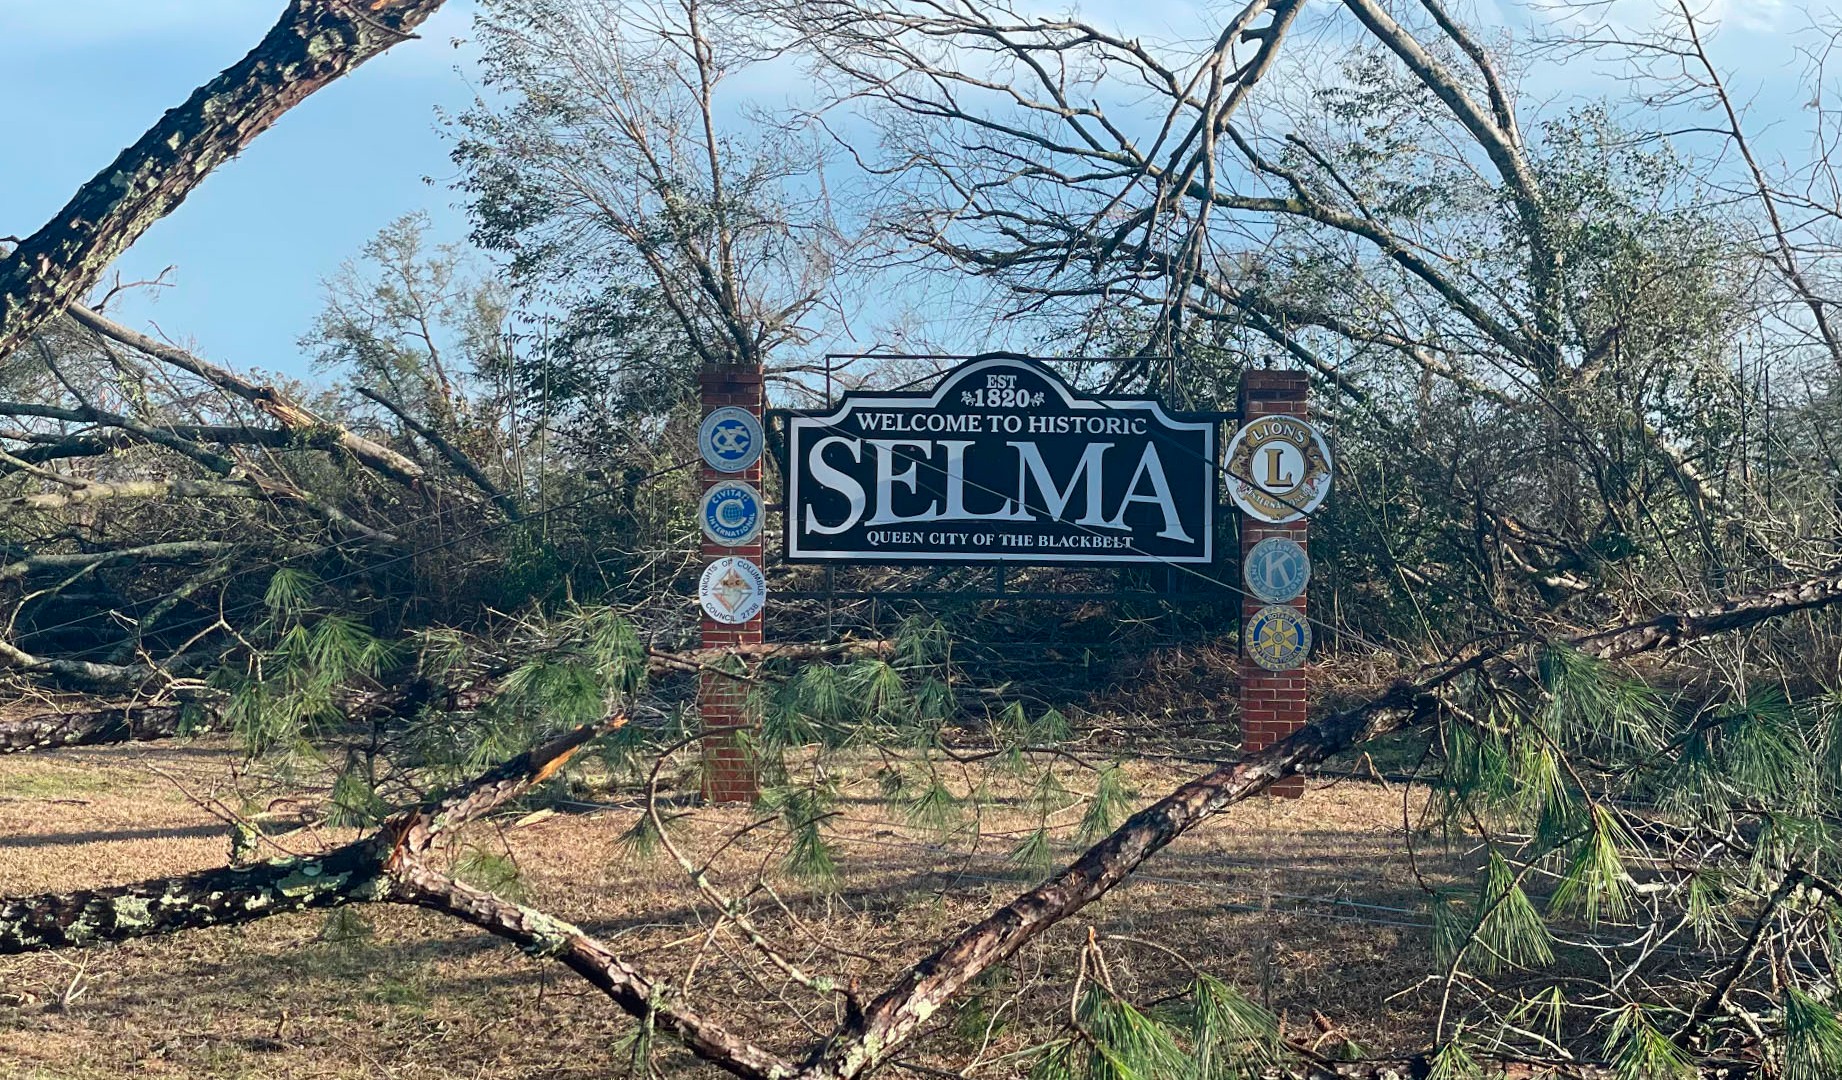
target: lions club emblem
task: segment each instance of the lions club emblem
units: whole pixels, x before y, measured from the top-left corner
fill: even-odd
[[[1296,520],[1312,513],[1324,500],[1330,488],[1332,472],[1330,453],[1322,435],[1308,422],[1291,416],[1275,415],[1256,418],[1239,429],[1227,449],[1228,490],[1235,503],[1248,515],[1266,522],[1281,523]]]

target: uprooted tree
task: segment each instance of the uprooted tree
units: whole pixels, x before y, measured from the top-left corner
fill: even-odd
[[[254,755],[330,750],[329,821],[367,830],[350,844],[133,885],[0,900],[0,953],[76,948],[359,903],[410,904],[451,915],[568,968],[653,1032],[740,1076],[848,1078],[955,1048],[941,1022],[982,978],[1110,892],[1173,841],[1281,778],[1359,747],[1412,738],[1440,827],[1464,838],[1475,878],[1427,883],[1433,953],[1400,981],[1437,1002],[1416,1066],[1459,1078],[1494,1060],[1653,1078],[1711,1068],[1821,1077],[1842,1070],[1834,975],[1842,718],[1830,669],[1837,601],[1834,339],[1825,282],[1833,210],[1757,162],[1692,13],[1651,38],[1579,37],[1550,47],[1614,50],[1686,108],[1712,107],[1741,172],[1590,108],[1533,125],[1500,57],[1438,2],[1250,3],[1188,48],[985,4],[490,2],[481,25],[496,96],[456,121],[457,156],[479,243],[511,260],[507,289],[399,222],[339,279],[304,346],[345,378],[329,393],[238,373],[81,303],[115,253],[287,105],[409,33],[436,5],[298,3],[257,50],[165,119],[0,266],[1,667],[35,690],[79,688],[128,700],[51,704],[0,731],[0,751],[229,728]],[[916,266],[968,274],[1015,320],[1120,360],[1091,376],[1204,406],[1224,403],[1244,367],[1277,361],[1313,372],[1340,440],[1339,496],[1314,529],[1314,551],[1338,612],[1330,644],[1399,672],[1272,748],[1219,764],[1127,817],[1115,747],[1083,745],[1066,663],[1015,686],[980,686],[966,654],[1005,620],[855,622],[866,634],[741,656],[685,652],[687,378],[698,362],[792,357],[834,304],[845,249],[876,282]],[[893,966],[850,954],[761,877],[727,878],[676,840],[671,796],[695,739],[682,711],[685,676],[714,669],[758,688],[767,804],[755,826],[785,833],[788,869],[825,890],[839,774],[871,758],[882,795],[918,829],[978,833],[979,784],[947,781],[990,760],[1014,769],[1040,819],[1012,859],[1043,882]],[[634,841],[678,868],[701,912],[777,982],[779,1028],[740,1029],[668,971],[644,971],[607,942],[453,869],[454,844],[469,825],[556,782],[593,750],[620,775]],[[1232,972],[1194,971],[1159,1007],[1087,978],[1092,943],[1069,964],[1066,1009],[1037,1017],[1027,1060],[1041,1077],[1220,1076],[1342,1070],[1245,997]],[[827,107],[745,139],[724,125],[723,78],[791,58],[807,64]],[[802,141],[827,125],[872,182],[838,215],[837,167]],[[1088,652],[1136,656],[1135,619],[1107,618]],[[1049,818],[1079,804],[1084,853],[1058,850]],[[510,313],[521,304],[565,308],[539,339]],[[867,242],[847,245],[836,217],[856,216]]]

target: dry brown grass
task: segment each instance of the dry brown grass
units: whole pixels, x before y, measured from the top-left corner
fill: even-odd
[[[356,908],[374,933],[356,944],[327,942],[328,916],[308,914],[70,954],[0,959],[0,1075],[15,1077],[543,1077],[612,1076],[630,1022],[562,970],[443,917],[391,907]],[[1315,783],[1303,801],[1244,805],[1151,863],[1136,881],[1028,948],[914,1050],[914,1060],[959,1069],[975,1057],[994,1014],[988,1058],[1026,1046],[1064,1009],[1068,970],[1090,926],[1098,933],[1120,991],[1153,1000],[1181,985],[1188,972],[1159,945],[1269,1001],[1294,1031],[1313,1031],[1314,1009],[1369,1049],[1417,1049],[1433,1002],[1416,995],[1386,1001],[1427,965],[1424,906],[1401,841],[1402,793],[1368,785]],[[115,747],[0,758],[0,895],[126,882],[223,864],[229,830],[194,798],[213,792],[229,806],[235,752],[208,740],[153,749]],[[835,1022],[835,1005],[797,991],[728,931],[707,938],[713,916],[664,857],[638,858],[618,840],[639,812],[624,806],[558,814],[519,828],[508,818],[473,835],[473,844],[515,857],[529,901],[610,939],[645,971],[681,979],[697,958],[693,989],[707,1008],[766,1044],[790,1050]],[[831,822],[843,872],[835,895],[769,873],[805,928],[770,910],[761,920],[802,964],[878,986],[944,936],[1030,883],[1006,856],[1034,820],[1015,803],[1011,780],[993,775],[980,837],[932,843],[877,800],[868,775],[847,781],[843,814]],[[775,872],[785,841],[765,828],[730,846],[717,860],[726,881],[744,886],[763,865]],[[690,810],[673,831],[686,849],[706,854],[752,817],[741,809]],[[1139,766],[1134,779],[1144,795],[1160,792],[1194,766]],[[298,849],[341,838],[296,832],[286,842]],[[1012,1060],[982,1069],[980,1076],[1014,1076],[1023,1066]],[[1057,817],[1068,853],[1079,808]],[[264,791],[244,777],[241,798],[262,806]],[[670,1071],[698,1068],[675,1053],[661,1055]]]

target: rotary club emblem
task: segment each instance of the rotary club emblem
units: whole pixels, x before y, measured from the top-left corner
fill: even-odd
[[[1312,639],[1309,623],[1291,606],[1274,605],[1260,609],[1248,623],[1246,630],[1246,651],[1259,667],[1271,671],[1282,671],[1295,669],[1303,665],[1310,650]]]

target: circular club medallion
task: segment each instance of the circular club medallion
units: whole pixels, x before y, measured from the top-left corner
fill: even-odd
[[[1332,473],[1330,453],[1322,436],[1310,423],[1291,416],[1276,415],[1257,418],[1239,428],[1227,450],[1228,488],[1233,501],[1248,515],[1268,522],[1281,523],[1296,520],[1316,510],[1329,492]]]
[[[761,613],[764,608],[767,590],[765,578],[760,568],[748,559],[726,555],[713,560],[702,573],[699,585],[699,598],[702,609],[715,621],[731,624],[745,623]]]
[[[714,410],[703,419],[699,434],[699,448],[704,461],[715,469],[727,472],[738,472],[748,468],[760,459],[764,441],[761,423],[753,413],[737,406],[725,406]]]
[[[1309,625],[1303,616],[1290,606],[1273,605],[1262,608],[1247,622],[1246,633],[1246,652],[1261,668],[1271,671],[1291,670],[1303,665],[1310,650],[1312,639]]]
[[[722,481],[706,489],[701,503],[699,516],[704,534],[712,543],[730,547],[751,543],[761,532],[763,515],[761,496],[754,486],[744,481]]]
[[[1243,566],[1243,576],[1248,589],[1265,604],[1281,604],[1291,600],[1303,593],[1310,578],[1311,566],[1305,548],[1292,539],[1274,536],[1257,542],[1248,553]]]

